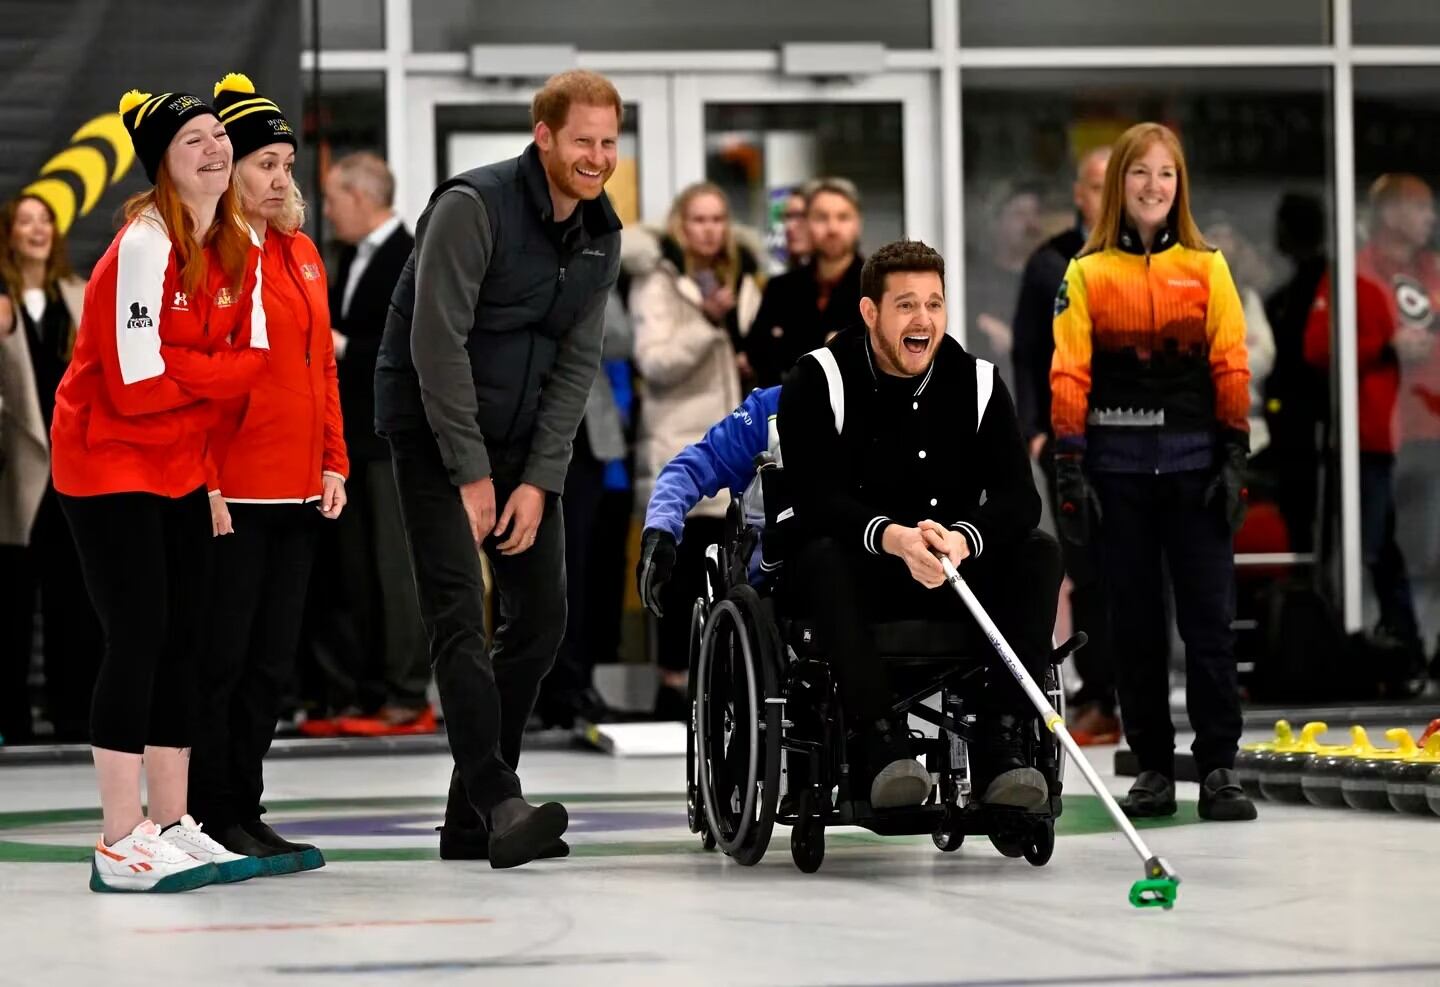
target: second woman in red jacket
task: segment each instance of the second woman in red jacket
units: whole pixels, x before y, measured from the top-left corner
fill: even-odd
[[[209,834],[233,852],[264,859],[268,874],[314,869],[325,864],[320,850],[284,840],[261,820],[262,761],[269,748],[296,651],[319,524],[338,517],[344,505],[348,462],[343,436],[325,274],[316,246],[301,230],[305,208],[291,175],[297,146],[294,131],[276,104],[256,93],[248,77],[232,74],[215,86],[215,103],[234,148],[234,186],[247,219],[262,243],[265,278],[263,289],[271,344],[270,372],[227,419],[238,426],[215,437],[211,494],[219,578],[208,665],[190,773],[190,806]]]

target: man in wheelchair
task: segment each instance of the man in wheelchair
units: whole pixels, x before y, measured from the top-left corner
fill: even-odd
[[[1035,712],[955,596],[943,587],[942,554],[956,565],[1032,675],[1041,681],[1047,661],[1062,570],[1058,544],[1035,528],[1041,508],[1010,394],[990,363],[972,356],[947,334],[943,257],[923,243],[899,240],[876,251],[863,265],[861,313],[865,326],[843,331],[826,347],[803,356],[784,381],[777,414],[794,525],[787,542],[785,610],[807,618],[836,678],[845,719],[860,735],[852,787],[876,809],[919,805],[930,795],[931,777],[910,751],[907,723],[894,713],[894,692],[871,625],[905,619],[971,624],[975,632],[968,656],[990,661],[981,695],[975,698],[977,740],[972,749],[975,787],[985,805],[1037,811],[1048,802],[1046,778],[1026,761],[1024,735]]]

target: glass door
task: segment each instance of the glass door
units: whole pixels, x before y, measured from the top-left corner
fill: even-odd
[[[923,73],[893,73],[861,80],[824,81],[762,74],[696,74],[675,75],[673,93],[676,186],[703,179],[716,182],[726,191],[737,220],[759,231],[772,249],[772,263],[778,267],[783,262],[783,208],[787,193],[812,178],[838,176],[851,180],[860,192],[863,216],[862,253],[904,235],[941,246],[938,160],[918,150],[935,146],[919,136],[937,132],[931,79]]]

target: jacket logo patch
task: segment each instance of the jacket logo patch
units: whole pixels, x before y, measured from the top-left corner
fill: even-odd
[[[227,287],[222,287],[217,292],[215,296],[214,303],[217,307],[223,308],[233,306],[235,299]]]
[[[319,280],[320,276],[319,266],[312,263],[306,263],[301,266],[301,270],[303,278],[308,281],[312,281]]]
[[[1057,317],[1069,308],[1070,301],[1068,295],[1068,280],[1063,278],[1058,287],[1056,297],[1054,303],[1054,315]]]
[[[1196,279],[1180,279],[1172,278],[1167,280],[1168,286],[1183,288],[1199,288],[1203,287],[1200,281]]]
[[[1432,307],[1430,298],[1423,285],[1411,277],[1401,274],[1394,277],[1394,295],[1400,315],[1408,325],[1421,328],[1430,328],[1432,320]]]
[[[582,256],[587,256],[602,257],[606,256],[605,252],[594,248],[586,248],[582,250]]]
[[[172,303],[172,307],[178,310],[188,310],[188,300],[187,296],[184,292],[176,291]]]
[[[127,329],[153,328],[154,324],[148,313],[148,308],[137,302],[132,302],[130,306],[130,316],[127,322]]]

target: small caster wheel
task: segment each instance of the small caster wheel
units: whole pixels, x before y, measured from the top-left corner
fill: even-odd
[[[715,836],[710,831],[708,826],[703,826],[700,832],[701,842],[702,849],[707,852],[716,850],[717,842]]]
[[[948,853],[958,850],[964,842],[965,834],[960,832],[951,832],[943,830],[938,830],[931,835],[934,844],[938,850]]]
[[[814,808],[815,802],[813,793],[807,789],[800,797],[797,808],[797,819],[791,830],[791,848],[792,858],[797,868],[804,873],[816,873],[820,868],[824,858],[825,841],[823,820],[816,815]]]
[[[1053,855],[1055,838],[1053,819],[1048,819],[1037,825],[1032,834],[1032,840],[1024,849],[1023,853],[1026,860],[1034,866],[1039,867],[1047,864]]]

